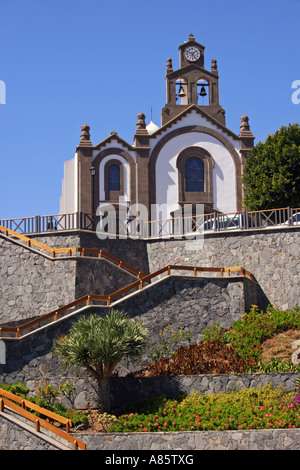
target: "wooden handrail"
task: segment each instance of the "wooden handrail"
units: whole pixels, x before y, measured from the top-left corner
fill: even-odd
[[[3,232],[6,237],[8,234],[25,242],[28,248],[34,246],[50,253],[51,253],[53,258],[55,258],[57,254],[63,254],[65,253],[72,257],[72,253],[80,253],[80,256],[84,257],[86,253],[91,253],[98,254],[98,258],[105,258],[106,260],[114,262],[119,268],[123,268],[129,271],[139,277],[146,275],[138,269],[123,261],[116,257],[101,249],[76,247],[62,248],[53,248],[39,242],[31,238],[13,231],[4,227],[0,225],[0,232]]]
[[[143,284],[148,282],[152,279],[166,272],[168,277],[171,273],[171,270],[180,271],[193,271],[193,275],[196,276],[197,272],[212,272],[219,273],[222,278],[224,271],[229,277],[232,272],[240,272],[241,276],[254,280],[254,275],[241,266],[233,267],[204,267],[196,266],[174,265],[167,265],[152,273],[143,277],[116,291],[108,295],[92,294],[88,294],[65,305],[56,309],[51,312],[36,318],[17,327],[7,326],[0,326],[0,339],[3,332],[14,333],[16,338],[20,339],[20,332],[24,331],[52,318],[56,322],[58,319],[58,315],[74,307],[84,303],[89,307],[91,300],[106,302],[106,306],[110,306],[112,300],[138,287],[139,291],[143,289]]]
[[[23,417],[30,420],[36,424],[36,431],[39,432],[41,427],[50,431],[62,438],[73,444],[75,451],[79,448],[86,450],[86,444],[69,434],[71,424],[71,421],[58,414],[54,413],[31,402],[0,388],[0,408],[0,412],[4,412],[4,406],[16,412]],[[66,425],[66,432],[32,413],[25,408],[33,410],[46,417]]]
[[[0,388],[0,396],[3,396],[8,399],[16,402],[21,405],[22,408],[26,407],[54,420],[63,424],[66,426],[66,432],[69,432],[70,428],[72,425],[72,421],[69,419],[55,413],[49,410],[44,409],[32,402],[28,400],[22,398],[17,395],[13,394],[12,393],[7,391],[2,388]]]

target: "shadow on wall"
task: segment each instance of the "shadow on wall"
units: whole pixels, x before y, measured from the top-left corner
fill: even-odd
[[[256,280],[257,284],[257,305],[263,310],[265,310],[271,303],[264,291],[258,282]]]
[[[186,391],[177,377],[166,376],[162,377],[139,377],[138,380],[134,377],[126,377],[122,378],[118,377],[111,377],[111,388],[112,408],[116,409],[126,405],[130,406],[132,403],[133,407],[138,401],[161,395],[165,395],[169,398],[173,399],[177,398],[180,393]]]

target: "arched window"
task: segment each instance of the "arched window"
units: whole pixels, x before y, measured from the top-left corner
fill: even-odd
[[[185,161],[185,191],[190,192],[204,192],[204,164],[202,160],[196,157],[192,157]]]
[[[118,165],[110,165],[108,171],[108,190],[111,191],[120,191],[121,182],[120,181],[120,166]]]

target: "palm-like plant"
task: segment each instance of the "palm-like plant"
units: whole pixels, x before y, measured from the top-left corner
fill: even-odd
[[[62,358],[65,366],[82,366],[86,368],[91,375],[97,380],[99,393],[99,406],[102,411],[110,411],[110,377],[116,366],[125,355],[131,359],[138,358],[144,350],[147,344],[148,331],[139,320],[132,320],[123,312],[112,309],[104,317],[94,314],[83,317],[73,324],[68,335],[62,336],[55,340],[53,345],[52,352]]]

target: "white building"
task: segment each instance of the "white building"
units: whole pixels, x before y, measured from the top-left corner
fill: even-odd
[[[242,116],[239,136],[226,127],[225,112],[219,103],[219,77],[216,59],[211,60],[211,71],[204,68],[204,46],[196,42],[194,36],[190,35],[189,40],[179,47],[179,70],[173,70],[172,59],[167,59],[166,80],[166,103],[162,110],[160,127],[151,122],[146,126],[144,113],[139,113],[132,146],[114,132],[95,146],[91,143],[89,125],[82,126],[81,139],[73,159],[65,163],[65,173],[63,181],[60,213],[74,212],[95,213],[100,204],[113,204],[117,211],[122,207],[133,207],[133,213],[139,204],[147,208],[149,220],[173,217],[187,205],[194,208],[198,204],[203,204],[206,213],[217,211],[224,213],[240,211],[243,196],[241,181],[244,158],[253,146],[254,138],[250,130],[247,116]]]

